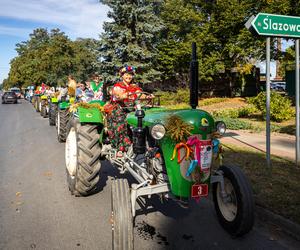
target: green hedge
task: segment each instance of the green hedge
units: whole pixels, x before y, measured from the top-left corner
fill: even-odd
[[[244,121],[241,120],[237,118],[223,117],[216,117],[216,116],[214,117],[215,121],[223,121],[226,125],[227,129],[238,130],[253,130],[254,128],[252,124],[248,122]]]
[[[214,111],[213,110],[212,115],[216,117],[229,118],[237,118],[239,117],[239,113],[238,109],[226,109],[224,110],[220,110]]]
[[[179,89],[175,92],[159,91],[158,91],[154,94],[156,95],[160,95],[161,103],[163,105],[171,105],[184,103],[189,104],[190,94],[190,90],[188,89]],[[199,106],[201,109],[201,106],[207,106],[213,104],[220,103],[228,100],[230,98],[207,98],[209,99],[204,99],[199,101]]]
[[[240,108],[238,110],[238,117],[243,118],[247,118],[252,116],[256,114],[258,111],[255,106],[251,105],[247,106],[244,106],[246,107]]]
[[[215,98],[211,98],[200,100],[200,106],[206,106],[218,103],[224,102],[228,100],[229,100],[229,98],[225,98],[217,97]]]

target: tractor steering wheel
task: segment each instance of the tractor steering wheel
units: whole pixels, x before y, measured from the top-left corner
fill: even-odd
[[[154,95],[150,93],[144,91],[140,91],[142,92],[132,93],[128,94],[129,103],[131,101],[135,104],[143,102],[144,105],[142,106],[152,106],[152,100],[154,99]],[[130,97],[132,96],[137,96],[134,98]]]

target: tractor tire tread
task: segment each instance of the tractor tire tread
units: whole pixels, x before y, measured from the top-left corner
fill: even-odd
[[[112,203],[113,225],[113,236],[112,241],[113,249],[118,250],[122,249],[129,250],[133,250],[133,220],[131,204],[131,200],[128,182],[126,179],[118,179],[113,181],[112,188]]]
[[[101,167],[101,163],[99,159],[101,150],[99,140],[100,136],[97,129],[97,126],[88,124],[81,125],[77,125],[78,155],[78,165],[76,177],[77,181],[76,180],[75,188],[81,196],[86,196],[90,194],[95,190],[100,177],[99,176],[99,172]],[[88,134],[88,136],[84,135]]]

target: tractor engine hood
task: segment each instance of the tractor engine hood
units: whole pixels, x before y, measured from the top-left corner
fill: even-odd
[[[165,125],[166,121],[169,116],[176,115],[182,118],[186,122],[193,125],[194,129],[190,132],[193,134],[200,134],[206,137],[206,135],[211,134],[215,129],[215,124],[214,120],[211,115],[207,112],[202,110],[196,109],[171,110],[169,110],[158,108],[160,109],[152,109],[145,111],[145,116],[143,120],[143,127],[150,127],[154,125],[159,123]],[[135,112],[132,112],[127,115],[127,121],[130,126],[137,127],[137,119],[135,116]]]

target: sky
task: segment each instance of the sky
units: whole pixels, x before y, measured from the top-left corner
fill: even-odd
[[[84,38],[92,38],[99,39],[99,34],[103,31],[102,27],[103,21],[108,21],[107,14],[109,8],[106,6],[99,3],[99,0],[0,0],[0,85],[8,74],[10,65],[9,64],[10,60],[16,56],[15,45],[16,44],[29,39],[29,35],[35,28],[47,28],[49,31],[54,28],[58,28],[69,36],[73,40],[79,37]]]

